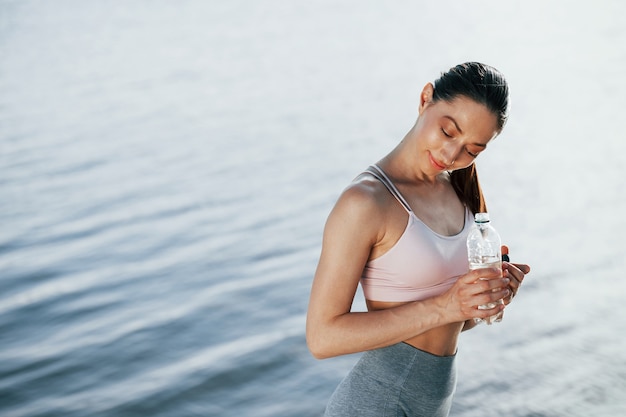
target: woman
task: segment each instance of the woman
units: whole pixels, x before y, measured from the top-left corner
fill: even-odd
[[[505,79],[495,68],[479,63],[466,63],[452,68],[432,84],[428,82],[421,93],[418,120],[395,149],[357,178],[343,192],[329,216],[324,232],[322,250],[312,288],[307,319],[307,343],[313,355],[320,358],[365,351],[360,360],[337,388],[326,409],[326,416],[448,416],[456,383],[455,355],[460,332],[474,327],[474,318],[486,318],[500,312],[510,303],[530,269],[527,265],[504,262],[502,269],[469,271],[465,241],[475,213],[487,211],[474,168],[474,160],[503,129],[508,114],[508,89]],[[368,312],[350,312],[359,281],[366,299]],[[503,299],[494,309],[479,310],[477,306]]]

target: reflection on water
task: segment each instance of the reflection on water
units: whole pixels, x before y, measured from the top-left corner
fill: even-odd
[[[356,3],[204,2],[191,0],[181,3],[40,2],[0,0],[0,272],[0,413],[4,416],[288,416],[316,416],[358,354],[319,362],[311,358],[304,343],[304,316],[325,218],[339,192],[359,171],[389,151],[413,122],[418,89],[445,68],[467,59],[485,60],[508,74],[513,92],[513,114],[506,131],[479,163],[494,222],[517,258],[534,266],[524,290],[498,326],[480,328],[463,335],[454,416],[617,416],[625,413],[626,361],[619,332],[626,289],[620,282],[623,264],[626,198],[616,190],[624,190],[624,144],[615,138],[615,124],[601,122],[620,120],[626,89],[621,73],[626,32],[615,17],[624,14],[624,4],[614,1],[575,6],[556,3],[518,6],[482,0],[478,5],[397,3],[383,6]]]

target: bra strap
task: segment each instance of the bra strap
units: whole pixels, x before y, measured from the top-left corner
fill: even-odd
[[[372,165],[366,169],[366,172],[372,175],[384,185],[388,190],[397,200],[405,209],[409,213],[413,213],[409,205],[399,191],[383,171],[376,165]]]

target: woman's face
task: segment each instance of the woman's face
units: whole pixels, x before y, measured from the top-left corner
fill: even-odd
[[[467,167],[472,163],[479,154],[485,150],[488,144],[498,133],[497,117],[484,105],[464,96],[460,96],[449,102],[442,100],[432,102],[432,85],[428,84],[425,88],[420,106],[420,114],[417,124],[417,128],[420,165],[426,174],[436,175],[444,171],[450,171]]]

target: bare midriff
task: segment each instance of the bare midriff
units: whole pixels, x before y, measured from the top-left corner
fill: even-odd
[[[434,328],[416,336],[406,340],[404,342],[421,350],[439,356],[451,356],[456,353],[457,347],[458,337],[464,327],[464,321],[457,323],[452,323]],[[366,300],[367,306],[369,311],[382,310],[399,306],[408,303],[402,302],[386,302]]]

